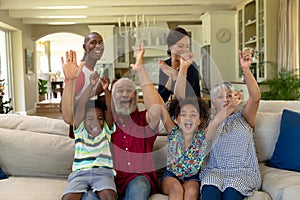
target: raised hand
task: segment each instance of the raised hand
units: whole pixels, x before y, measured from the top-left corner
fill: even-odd
[[[175,69],[167,65],[163,60],[159,60],[160,69],[170,78],[173,80],[176,80],[178,73],[179,72]]]
[[[65,76],[66,80],[72,80],[77,78],[82,70],[83,67],[85,63],[83,62],[82,61],[78,67],[77,60],[76,51],[69,50],[71,51],[67,52],[66,53],[66,62],[65,62],[63,57],[61,57],[61,61],[63,69],[63,72]]]
[[[105,76],[100,79],[103,90],[107,90],[109,86],[110,82],[110,79],[106,76]]]
[[[187,53],[182,54],[180,60],[180,68],[184,67],[185,68],[189,68],[189,65],[190,67],[193,62],[194,56],[195,55],[191,52],[187,52]]]
[[[137,50],[136,58],[136,62],[137,63],[133,64],[130,65],[133,70],[137,71],[144,68],[144,52],[145,54],[144,45],[142,44],[140,44]]]
[[[252,50],[248,49],[241,51],[240,49],[239,52],[240,63],[243,70],[245,69],[249,69],[251,65],[253,60],[252,58],[251,51]]]
[[[228,105],[228,107],[233,108],[231,109],[235,109],[241,102],[242,100],[242,92],[238,91],[233,91],[232,94],[232,99]]]
[[[91,85],[94,86],[97,84],[100,76],[98,72],[97,73],[96,71],[92,73],[89,78],[90,82]]]

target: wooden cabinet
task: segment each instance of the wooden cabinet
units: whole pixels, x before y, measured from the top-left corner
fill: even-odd
[[[273,71],[272,67],[263,62],[268,61],[276,62],[277,58],[277,46],[278,24],[278,20],[279,0],[250,0],[244,1],[238,5],[238,20],[237,24],[238,28],[238,49],[251,48],[254,53],[254,58],[253,63],[251,69],[255,77],[258,82],[265,80],[273,75]],[[240,81],[242,78],[242,73],[239,66],[239,75]]]
[[[117,69],[124,69],[129,68],[130,61],[131,59],[130,60],[131,40],[130,41],[131,37],[124,29],[124,26],[120,29],[119,27],[115,27],[115,55],[116,53],[115,65]],[[122,30],[121,34],[120,31],[120,30]]]
[[[200,17],[200,19],[202,22],[202,45],[201,54],[200,71],[203,76],[205,83],[203,83],[205,90],[210,90],[211,86],[223,80],[227,80],[229,81],[236,80],[237,75],[236,64],[237,53],[236,48],[236,39],[235,35],[236,21],[236,11],[210,11],[212,12],[207,12]]]
[[[145,52],[144,57],[147,58],[152,59],[150,58],[164,59],[168,57],[167,52],[168,47],[167,46],[167,36],[169,33],[169,29],[165,29],[157,27],[153,28],[144,28],[140,30],[138,34],[138,38],[135,38],[135,43],[133,47],[132,45],[132,49],[134,49],[134,58],[135,56],[137,46],[138,48],[139,43],[143,43],[144,44]]]
[[[244,13],[244,33],[245,47],[257,48],[256,47],[257,39],[256,41],[257,35],[257,26],[256,7],[256,1],[252,1],[245,6]]]
[[[202,44],[205,45],[210,45],[211,43],[211,15],[209,13],[205,13],[202,17],[201,15],[202,27]]]
[[[147,69],[150,73],[150,77],[158,77],[158,72],[157,59],[165,59],[168,57],[167,52],[167,48],[166,39],[169,29],[161,28],[157,27],[153,28],[144,28],[129,30],[125,31],[125,27],[115,27],[115,34],[116,32],[115,41],[115,52],[116,56],[115,63],[115,73],[116,77],[127,75],[129,76],[133,76],[133,74],[126,74],[130,70],[129,66],[131,63],[135,63],[136,51],[137,48],[140,43],[144,43],[145,52],[144,57]],[[154,78],[153,81],[157,81]],[[119,33],[121,29],[121,34]]]

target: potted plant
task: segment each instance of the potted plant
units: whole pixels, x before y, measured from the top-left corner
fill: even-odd
[[[45,100],[45,96],[47,93],[47,85],[48,81],[47,80],[39,79],[38,78],[39,93],[39,101],[41,101]]]
[[[10,112],[13,108],[11,104],[12,99],[10,97],[8,101],[4,101],[3,98],[5,94],[4,89],[5,91],[5,79],[1,79],[0,82],[0,114],[6,114]]]
[[[297,70],[288,70],[272,62],[266,62],[268,63],[272,66],[274,67],[274,72],[277,74],[274,74],[273,78],[265,80],[265,81],[258,83],[261,89],[261,99],[266,100],[300,100],[300,82],[299,73],[297,73]]]

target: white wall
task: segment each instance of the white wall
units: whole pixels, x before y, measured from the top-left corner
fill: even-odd
[[[25,114],[29,111],[35,109],[35,105],[37,98],[37,87],[36,78],[35,74],[29,75],[25,74],[25,49],[34,49],[34,43],[31,38],[32,32],[32,26],[28,25],[24,25],[21,20],[9,18],[7,11],[0,11],[0,28],[12,31],[12,51],[13,79],[13,106],[15,112]]]

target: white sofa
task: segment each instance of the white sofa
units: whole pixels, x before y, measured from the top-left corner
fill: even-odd
[[[67,176],[71,172],[71,168],[74,152],[73,140],[68,137],[68,126],[61,120],[42,117],[17,115],[18,114],[9,114],[7,115],[0,115],[0,165],[5,172],[9,175],[9,179],[0,180],[0,200],[14,200],[18,199],[27,200],[59,200],[64,189],[67,183]],[[271,168],[263,165],[272,155],[277,138],[279,133],[281,114],[283,108],[300,111],[300,101],[261,101],[257,118],[257,124],[254,135],[258,158],[260,165],[263,182],[261,191],[255,192],[255,195],[247,199],[263,200],[267,199],[282,200],[290,200],[299,199],[300,193],[300,173],[296,172]],[[166,160],[166,148],[167,136],[159,136],[155,144],[155,149],[153,153],[157,168],[163,168]],[[150,200],[166,200],[167,196],[159,194],[151,196]],[[160,175],[163,170],[158,170]]]

